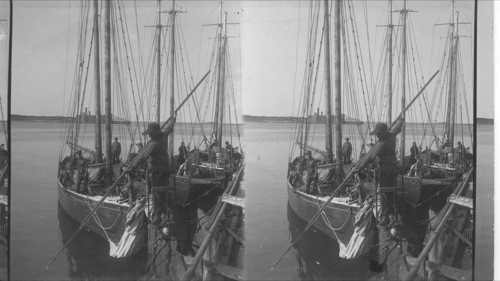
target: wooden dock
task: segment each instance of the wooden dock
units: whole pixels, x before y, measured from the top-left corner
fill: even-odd
[[[146,274],[140,280],[239,280],[243,279],[242,270],[243,266],[242,255],[244,239],[243,216],[242,208],[244,204],[244,192],[240,188],[240,183],[243,173],[243,166],[233,176],[233,180],[228,183],[223,194],[219,198],[212,211],[205,215],[198,211],[198,218],[205,217],[199,221],[193,244],[196,253],[195,257],[185,256],[178,252],[176,248],[177,241],[166,241],[160,229],[152,225],[148,225],[148,248]]]
[[[473,217],[471,212],[473,208],[472,197],[474,187],[472,183],[472,167],[462,181],[458,182],[454,191],[447,199],[446,205],[437,212],[430,211],[429,228],[423,244],[419,245],[421,249],[416,253],[410,253],[408,243],[395,241],[389,243],[392,250],[387,256],[384,271],[370,280],[469,280],[473,280],[472,269],[472,254],[474,250],[472,241]],[[389,231],[379,230],[379,241],[391,240]],[[387,253],[379,248],[381,254]]]

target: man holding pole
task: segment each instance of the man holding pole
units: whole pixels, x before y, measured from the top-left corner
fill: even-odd
[[[161,131],[159,123],[154,122],[148,124],[147,130],[142,133],[144,135],[149,135],[150,139],[149,145],[144,148],[144,151],[138,155],[139,158],[134,160],[129,169],[130,171],[136,168],[147,158],[150,172],[151,186],[158,187],[167,187],[170,171],[168,149],[168,135],[173,132],[174,127],[176,120],[174,116],[165,127]],[[153,194],[153,216],[152,223],[158,226],[161,222],[161,214],[166,212],[166,198],[165,191],[164,191]]]
[[[388,187],[395,187],[398,173],[398,162],[396,156],[396,135],[402,131],[404,121],[401,117],[396,123],[390,132],[386,123],[377,123],[374,130],[369,135],[376,135],[379,141],[382,145],[380,150],[376,155],[375,159],[379,172],[379,188]],[[382,194],[377,195],[377,205],[376,216],[377,220],[381,226],[386,226],[389,222],[388,218],[390,211],[386,209],[387,207],[386,197]],[[376,193],[380,193],[378,189]]]

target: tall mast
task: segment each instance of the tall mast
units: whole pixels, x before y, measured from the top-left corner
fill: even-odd
[[[336,122],[335,126],[336,140],[336,151],[338,163],[337,179],[340,181],[342,179],[341,175],[343,175],[342,161],[342,124],[343,122],[341,106],[341,6],[342,2],[338,0],[335,3],[335,24],[334,28],[335,44],[334,58],[335,70],[335,106]]]
[[[402,22],[403,26],[402,41],[402,93],[401,102],[402,118],[406,119],[404,108],[406,107],[406,71],[407,65],[406,61],[407,51],[407,13],[408,13],[406,0],[404,0],[404,6],[401,12],[403,18]],[[400,141],[400,160],[402,165],[405,165],[404,161],[405,147],[405,134],[406,128],[405,123],[403,123],[401,136]]]
[[[220,104],[220,96],[222,79],[221,75],[222,61],[222,45],[223,47],[222,38],[223,31],[222,20],[222,2],[219,4],[221,5],[220,10],[220,20],[221,22],[217,24],[218,28],[220,28],[220,32],[218,34],[218,49],[217,64],[219,68],[219,70],[217,74],[217,91],[215,101],[216,102],[214,112],[214,126],[213,131],[215,135],[216,139],[218,136],[219,125],[218,127],[219,120]]]
[[[219,96],[220,100],[219,105],[219,111],[218,133],[217,137],[220,145],[222,144],[223,125],[224,119],[225,97],[225,68],[226,58],[227,36],[227,13],[226,11],[224,22],[224,32],[223,43],[221,51],[221,63],[219,71],[220,71],[220,79],[221,79],[220,83]]]
[[[111,10],[111,1],[105,1],[104,12],[104,51],[105,59],[104,57],[105,69],[105,106],[106,122],[105,126],[106,132],[106,161],[108,172],[107,183],[111,185],[112,165],[112,153],[111,149],[112,141],[112,124],[111,101],[111,44],[110,40]]]
[[[393,95],[392,78],[393,54],[392,56],[393,36],[393,30],[394,26],[392,20],[392,7],[393,1],[389,0],[389,9],[390,9],[389,13],[388,36],[388,113],[387,117],[388,119],[387,123],[391,124],[392,120],[392,99]]]
[[[175,18],[176,14],[175,5],[175,0],[173,0],[171,14],[172,12],[171,35],[171,47],[170,51],[171,79],[170,92],[171,90],[170,101],[170,116],[175,113],[175,103],[174,105],[175,97],[174,91],[175,81],[175,24]],[[169,134],[168,145],[168,151],[170,156],[170,164],[173,165],[174,141],[174,134],[173,132]]]
[[[458,32],[458,11],[457,13],[457,17],[454,28],[455,28],[455,33],[452,38],[454,39],[453,50],[451,54],[453,58],[452,60],[451,75],[450,80],[451,84],[450,91],[451,103],[450,126],[449,138],[450,142],[450,147],[453,148],[454,146],[454,139],[455,131],[454,133],[456,117],[457,97],[457,63],[458,43],[459,39]]]
[[[162,27],[161,22],[161,0],[158,0],[158,23],[156,27],[158,33],[157,42],[157,82],[156,80],[157,86],[156,84],[157,92],[157,97],[156,104],[157,102],[156,122],[161,123],[161,115],[160,111],[161,107],[160,105],[161,99],[161,31]]]
[[[95,141],[96,157],[97,163],[102,163],[102,147],[101,114],[101,104],[100,81],[100,54],[99,31],[99,18],[98,11],[99,9],[98,0],[94,0],[94,64],[95,94],[95,124]]]
[[[325,18],[325,70],[326,80],[325,103],[325,115],[326,119],[325,130],[325,141],[326,157],[327,163],[333,163],[333,151],[332,153],[333,145],[332,129],[331,110],[331,95],[332,91],[331,82],[330,77],[331,79],[330,53],[330,30],[329,9],[329,5],[328,0],[324,0]]]
[[[454,45],[454,36],[455,26],[454,21],[455,7],[455,3],[456,2],[452,1],[452,13],[450,27],[450,32],[449,39],[450,37],[448,66],[450,70],[448,80],[449,85],[448,86],[447,106],[446,119],[446,123],[445,132],[449,140],[450,136],[451,126],[451,122],[450,117],[451,119],[452,103],[452,99],[453,91],[452,93],[453,83],[453,61],[454,57],[453,53]]]

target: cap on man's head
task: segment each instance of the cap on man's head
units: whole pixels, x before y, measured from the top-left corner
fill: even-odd
[[[307,155],[312,155],[311,151],[309,150],[308,150],[304,153]]]
[[[350,140],[350,138],[346,137],[345,140]]]
[[[159,133],[160,131],[160,125],[158,123],[154,122],[148,124],[147,130],[146,130],[141,134],[143,135]]]
[[[81,150],[77,150],[76,153],[76,154],[81,155],[82,155],[82,151]]]
[[[369,134],[371,135],[375,135],[383,132],[387,132],[388,131],[388,127],[387,124],[383,123],[377,123],[374,130]]]
[[[118,137],[114,137],[115,140],[118,140]]]

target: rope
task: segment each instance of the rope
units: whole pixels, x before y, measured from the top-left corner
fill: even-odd
[[[321,213],[322,218],[323,218],[325,223],[332,231],[336,237],[339,242],[340,242],[336,233],[336,231],[338,231],[344,228],[347,223],[350,219],[352,214],[352,212],[349,208],[349,215],[344,222],[339,228],[334,228],[329,221],[329,220],[326,216],[325,212],[323,210]],[[315,202],[319,209],[321,209],[321,207],[319,204],[318,196],[316,196],[316,200],[317,199]]]
[[[94,219],[98,225],[98,226],[102,228],[106,235],[107,237],[106,231],[116,227],[117,224],[123,213],[123,210],[120,209],[120,213],[115,221],[110,225],[112,226],[106,227],[102,226],[102,224],[95,211],[93,215]],[[92,212],[92,207],[88,198],[84,198],[87,205]],[[108,239],[109,241],[109,236]]]

